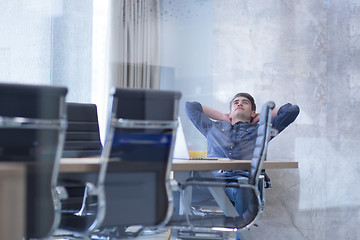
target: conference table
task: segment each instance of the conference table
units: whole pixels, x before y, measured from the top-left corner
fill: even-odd
[[[212,177],[211,170],[245,170],[251,168],[251,160],[241,160],[219,159],[213,159],[205,158],[203,159],[173,159],[171,169],[174,173],[173,177],[179,182],[185,181],[189,176],[189,171],[198,171],[201,177]],[[94,158],[73,158],[61,159],[60,172],[64,173],[95,172],[99,170],[100,157],[96,157]],[[227,216],[239,216],[233,205],[226,196],[224,190],[213,188],[210,191],[214,198]],[[298,162],[288,161],[265,161],[263,164],[263,169],[294,169],[298,168]],[[237,233],[245,239],[251,239],[250,234],[243,232],[245,233]],[[185,191],[185,194],[180,196],[186,198],[191,199],[191,191]],[[179,213],[184,214],[184,207],[180,199],[180,208]]]
[[[23,199],[25,199],[25,176],[26,172],[24,164],[19,163],[1,162],[0,165],[0,191],[1,195],[0,200],[0,208],[1,212],[0,217],[0,239],[9,239],[10,236],[13,237],[15,232],[21,237],[24,230],[25,206]],[[171,170],[175,172],[198,171],[206,171],[224,169],[250,169],[251,160],[245,160],[213,159],[198,159],[194,160],[184,159],[173,159]],[[93,157],[91,158],[61,158],[59,171],[60,173],[95,172],[99,170],[100,157]],[[298,168],[298,162],[284,161],[266,161],[263,165],[263,169],[294,169]]]
[[[209,159],[206,158],[202,159],[173,159],[171,171],[206,171],[217,170],[224,169],[222,170],[235,169],[239,170],[244,169],[250,169],[251,164],[251,160],[241,160],[219,159]],[[91,158],[65,158],[61,159],[60,166],[60,172],[68,173],[75,172],[93,172],[98,170],[100,161],[100,157],[93,157]],[[298,162],[290,161],[265,161],[263,165],[263,169],[291,169],[298,168]]]

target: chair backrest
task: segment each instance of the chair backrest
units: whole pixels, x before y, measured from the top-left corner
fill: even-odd
[[[26,231],[23,236],[26,238],[42,238],[48,236],[58,226],[60,219],[60,201],[57,197],[55,190],[60,159],[65,133],[66,126],[65,97],[67,93],[67,89],[63,87],[39,86],[15,84],[0,84],[0,161],[10,161],[23,162],[26,167]]]
[[[67,113],[68,127],[66,132],[66,136],[65,140],[63,153],[62,158],[74,158],[94,156],[100,156],[101,154],[102,146],[100,138],[97,108],[95,104],[77,103],[67,103]]]
[[[169,178],[178,116],[178,103],[181,96],[180,92],[143,89],[115,89],[112,95],[109,126],[102,156],[109,159],[106,175],[104,175],[106,198],[106,215],[102,225],[103,227],[136,225],[149,226],[164,224],[171,214],[172,204],[169,200],[170,194]]]
[[[270,139],[271,135],[271,119],[272,111],[275,106],[275,102],[269,101],[262,106],[260,117],[259,125],[257,133],[257,137],[253,154],[253,157],[251,161],[251,168],[249,174],[249,183],[253,185],[257,185],[262,169],[263,162],[265,161],[266,157],[268,143]]]
[[[86,234],[94,230],[97,224],[98,215],[102,215],[102,209],[103,201],[101,197],[96,200],[88,200],[95,199],[104,193],[100,191],[94,191],[95,193],[88,196],[89,188],[86,186],[95,186],[98,178],[98,172],[70,172],[60,172],[58,182],[60,190],[63,186],[66,190],[67,196],[62,199],[62,214],[61,222],[59,227],[61,232],[72,232],[75,234]],[[100,138],[97,108],[95,104],[66,102],[66,106],[68,125],[62,158],[80,158],[96,156],[100,156],[102,149]],[[79,214],[81,208],[83,214]],[[93,203],[98,201],[98,205]]]

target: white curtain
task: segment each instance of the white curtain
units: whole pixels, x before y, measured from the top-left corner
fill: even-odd
[[[112,0],[110,4],[110,20],[108,68],[108,77],[110,86],[116,87],[139,88],[153,88],[158,89],[160,86],[160,0]]]

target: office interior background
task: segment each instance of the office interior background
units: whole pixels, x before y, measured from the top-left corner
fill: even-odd
[[[267,170],[274,186],[267,191],[267,207],[252,232],[255,239],[358,239],[360,218],[360,188],[357,182],[360,176],[359,120],[360,82],[360,0],[293,0],[289,1],[275,0],[154,0],[157,4],[157,40],[160,55],[156,60],[160,70],[158,87],[162,89],[174,89],[182,92],[180,116],[190,150],[206,150],[205,140],[186,118],[183,108],[184,101],[197,101],[223,112],[229,111],[228,103],[236,92],[249,92],[255,97],[258,107],[268,100],[274,100],[278,106],[289,102],[300,105],[301,112],[296,121],[269,144],[268,160],[299,161],[299,169],[277,170]],[[108,80],[114,36],[110,18],[123,1],[87,0],[12,0],[0,0],[0,82],[60,85],[69,87],[68,101],[97,103],[101,130],[104,131],[108,95],[113,83]]]

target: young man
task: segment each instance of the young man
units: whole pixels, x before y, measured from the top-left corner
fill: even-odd
[[[230,103],[230,114],[221,113],[197,102],[187,102],[185,105],[185,110],[188,117],[196,127],[207,139],[207,157],[213,157],[246,160],[251,160],[256,141],[259,115],[256,111],[255,101],[251,95],[247,93],[239,93],[234,96]],[[278,108],[274,109],[272,115],[272,127],[276,129],[280,132],[295,120],[300,111],[298,106],[288,103]]]
[[[256,105],[253,97],[247,93],[237,93],[230,102],[230,114],[221,113],[197,102],[187,102],[185,105],[185,110],[188,117],[196,127],[207,139],[207,157],[225,158],[243,160],[251,160],[253,155],[257,134],[259,115],[256,111]],[[298,115],[300,110],[298,106],[287,103],[279,108],[275,108],[272,113],[272,127],[277,129],[279,133],[295,120]],[[240,215],[244,213],[249,203],[244,196],[250,194],[243,189],[233,188],[226,188],[225,191],[230,200],[235,203],[235,208]],[[240,170],[221,171],[213,171],[214,176],[218,178],[242,178],[248,176],[248,171]],[[235,239],[240,239],[237,235]]]

